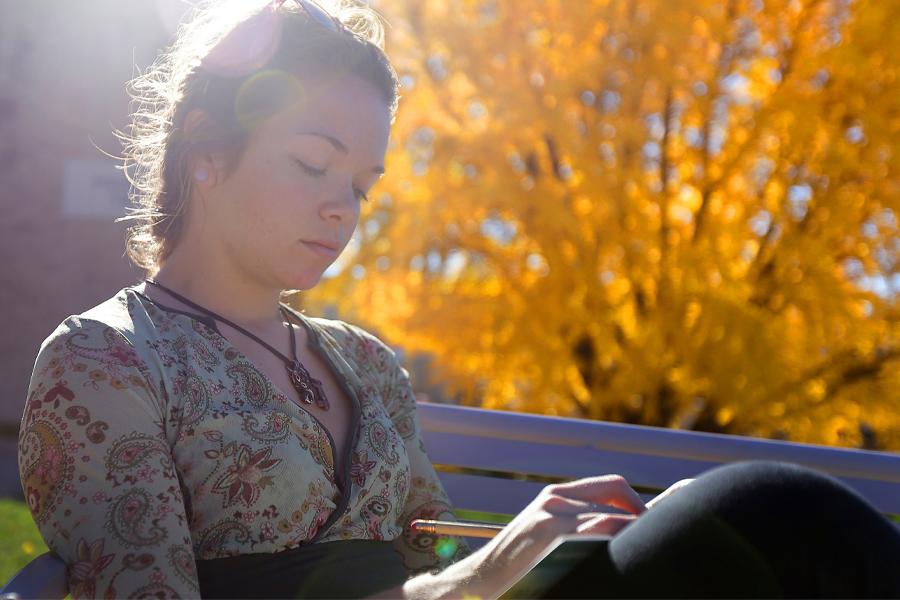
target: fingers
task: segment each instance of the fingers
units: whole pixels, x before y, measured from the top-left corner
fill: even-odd
[[[588,503],[612,506],[634,514],[642,514],[647,508],[638,495],[628,484],[623,477],[616,474],[579,479],[571,482],[551,485],[544,489],[551,494]]]
[[[598,503],[582,501],[551,493],[547,494],[541,506],[550,513],[560,515],[596,514],[610,511],[610,507]]]
[[[625,515],[604,514],[584,519],[576,528],[575,532],[581,534],[593,534],[614,536],[627,526],[635,521],[638,517],[631,515]]]

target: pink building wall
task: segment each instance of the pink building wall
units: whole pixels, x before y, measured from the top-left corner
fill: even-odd
[[[125,223],[113,223],[115,216],[123,214],[128,186],[112,159],[105,158],[95,145],[112,154],[120,150],[111,130],[125,125],[129,104],[123,85],[133,74],[133,65],[148,66],[158,48],[168,43],[172,22],[185,7],[179,0],[93,0],[67,3],[3,2],[0,8],[0,240],[0,496],[17,492],[18,479],[9,475],[14,466],[14,443],[34,359],[40,343],[66,316],[77,313],[113,295],[118,289],[139,279],[141,274],[123,257]]]

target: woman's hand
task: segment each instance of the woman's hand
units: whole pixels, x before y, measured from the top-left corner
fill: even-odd
[[[483,554],[482,563],[478,568],[480,583],[477,594],[483,597],[497,597],[512,585],[516,576],[533,562],[558,535],[574,533],[587,534],[615,535],[648,509],[638,495],[620,475],[608,475],[581,479],[561,484],[549,485],[494,538],[475,554]],[[610,506],[622,510],[628,514],[608,513]]]
[[[535,561],[559,535],[572,533],[588,535],[596,534],[613,536],[648,509],[638,495],[620,475],[607,475],[586,478],[560,484],[549,485],[495,537],[477,551],[436,574],[425,574],[410,579],[400,588],[386,590],[372,598],[410,598],[415,599],[458,598],[462,597],[497,598],[515,583],[515,578]],[[627,514],[606,512],[611,508],[622,510]]]

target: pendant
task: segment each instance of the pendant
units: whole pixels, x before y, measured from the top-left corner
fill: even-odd
[[[325,395],[322,383],[318,380],[312,377],[306,368],[299,361],[295,359],[292,365],[286,365],[291,383],[297,392],[301,401],[308,406],[314,404],[323,411],[329,410],[330,405]]]

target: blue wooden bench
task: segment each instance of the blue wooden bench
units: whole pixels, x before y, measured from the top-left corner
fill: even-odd
[[[525,507],[547,483],[600,474],[621,474],[647,500],[678,480],[695,476],[715,466],[735,461],[756,459],[789,461],[829,473],[853,487],[883,513],[896,518],[900,513],[900,455],[640,426],[560,418],[424,403],[419,405],[419,419],[430,456],[461,518],[505,520]],[[35,559],[11,580],[0,593],[17,593],[22,598],[62,598],[66,592],[65,566],[53,553],[47,553]],[[471,539],[471,546],[476,547],[484,541]]]
[[[496,520],[502,522],[502,515],[512,515],[524,508],[547,483],[600,474],[618,474],[624,476],[646,501],[679,480],[694,477],[718,465],[745,460],[777,460],[800,464],[835,476],[867,498],[878,510],[900,522],[900,453],[884,453],[670,429],[534,415],[425,403],[419,405],[419,419],[430,457],[461,518],[490,519],[484,512],[498,514]],[[471,540],[472,547],[485,543],[480,540]]]

